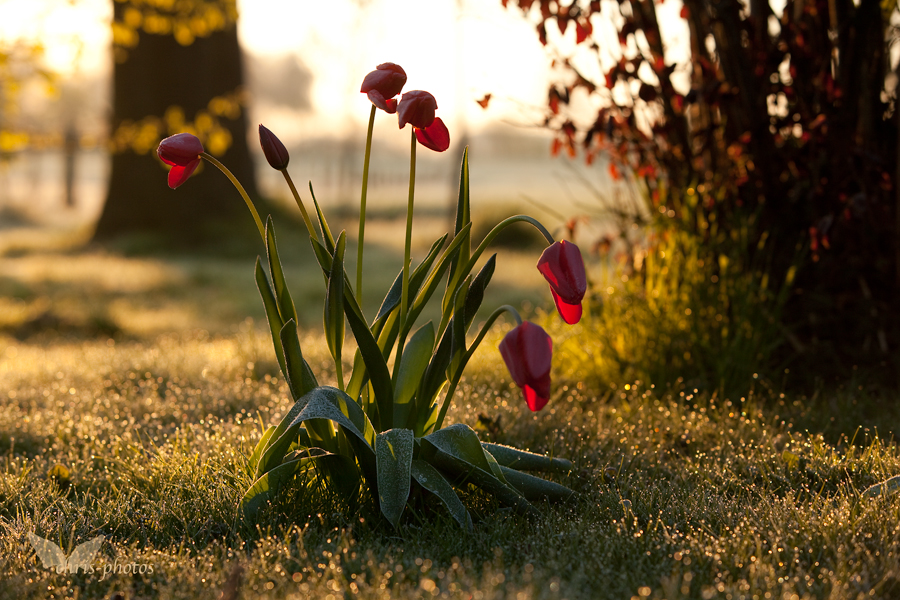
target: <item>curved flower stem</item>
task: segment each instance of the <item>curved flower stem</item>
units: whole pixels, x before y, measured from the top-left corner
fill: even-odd
[[[358,301],[362,306],[362,278],[364,238],[366,218],[366,207],[368,180],[374,123],[376,112],[376,106],[372,104],[368,126],[363,172],[360,206],[357,258],[356,296]]]
[[[404,331],[406,330],[407,308],[409,293],[409,269],[411,254],[411,239],[415,185],[416,161],[416,151],[417,139],[415,135],[415,128],[411,128],[410,170],[408,203],[403,267],[400,312],[400,334],[398,338],[396,357],[394,367],[393,377],[396,381],[405,341]]]
[[[226,175],[241,195],[252,214],[264,244],[266,244],[266,239],[265,228],[252,201],[243,187],[234,175],[222,163],[206,152],[202,152],[200,156],[217,167],[222,172]]]
[[[472,271],[480,257],[496,237],[507,227],[518,222],[524,222],[528,223],[534,227],[544,236],[548,243],[552,245],[555,241],[553,237],[545,227],[538,220],[526,215],[516,215],[503,220],[499,223],[489,232],[471,255],[468,262],[461,272],[466,274]],[[449,322],[452,312],[445,312],[442,317],[438,331],[438,336],[442,335]]]
[[[504,312],[508,312],[512,314],[518,325],[522,325],[522,320],[517,310],[513,307],[509,305],[502,305],[493,311],[486,321],[478,335],[473,342],[465,352],[457,373],[453,374],[447,393],[444,398],[440,411],[433,430],[436,431],[440,429],[449,407],[450,401],[454,393],[463,372],[466,364],[480,344],[493,324]]]
[[[301,212],[302,217],[311,237],[318,239],[317,234],[298,192],[286,168],[281,170],[281,172],[284,177]]]

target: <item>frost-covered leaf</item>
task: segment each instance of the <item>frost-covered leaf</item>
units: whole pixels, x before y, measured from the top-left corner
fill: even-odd
[[[573,466],[570,461],[560,458],[553,458],[507,446],[485,442],[481,444],[497,461],[500,465],[518,470],[557,472],[567,472],[572,470]]]
[[[542,479],[507,467],[501,466],[503,472],[507,482],[529,500],[535,500],[546,498],[552,501],[557,501],[564,500],[572,496],[574,492],[568,488],[559,484]]]
[[[445,505],[453,518],[467,531],[471,531],[473,527],[471,517],[452,486],[436,468],[422,460],[413,460],[411,466],[411,474],[420,486],[437,496]]]
[[[381,511],[391,524],[396,528],[409,496],[410,488],[410,467],[413,457],[414,438],[412,430],[396,428],[377,434],[375,444],[375,449],[377,469],[379,503]]]

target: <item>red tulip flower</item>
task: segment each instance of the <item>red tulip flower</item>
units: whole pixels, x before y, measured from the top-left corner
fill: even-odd
[[[436,101],[433,95],[425,91],[416,90],[403,94],[397,109],[399,125],[401,129],[408,123],[414,126],[417,140],[426,147],[437,152],[442,152],[448,149],[450,144],[449,131],[441,119],[435,117],[435,111],[437,107]]]
[[[157,152],[160,159],[165,163],[172,166],[168,176],[168,184],[170,188],[175,189],[184,183],[191,175],[200,163],[200,156],[204,151],[202,144],[197,136],[187,133],[181,133],[166,138],[160,142]]]
[[[398,108],[399,126],[402,130],[408,122],[418,129],[424,129],[430,126],[435,119],[435,111],[437,108],[437,103],[433,95],[426,91],[414,90],[406,93],[402,95]]]
[[[380,95],[382,99],[389,99],[399,94],[406,82],[407,78],[405,71],[398,65],[389,62],[378,65],[375,70],[367,74],[361,86],[360,92],[369,94],[372,91],[376,91]]]
[[[266,158],[271,167],[277,170],[282,170],[286,169],[289,163],[289,154],[283,143],[269,130],[261,124],[259,124],[259,134],[260,144]]]
[[[576,244],[563,240],[555,243],[545,249],[540,258],[537,265],[539,270],[548,281],[554,301],[561,316],[566,323],[571,324],[577,323],[580,319],[582,314],[582,302],[587,287],[585,270],[582,256]]]
[[[552,338],[538,325],[525,321],[509,332],[500,343],[499,348],[501,354],[514,382],[522,389],[529,408],[533,411],[539,411],[546,405],[549,399],[551,382],[550,375],[552,352]]]

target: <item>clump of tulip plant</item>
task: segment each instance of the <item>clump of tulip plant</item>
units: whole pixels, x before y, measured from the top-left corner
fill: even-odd
[[[267,250],[267,270],[258,258],[254,274],[265,308],[279,365],[295,403],[279,423],[266,429],[247,462],[253,482],[238,507],[243,517],[252,518],[288,485],[315,486],[323,481],[349,499],[367,491],[387,520],[396,528],[415,487],[438,497],[461,527],[472,528],[471,518],[453,487],[474,484],[520,512],[535,512],[529,500],[567,498],[571,490],[523,471],[567,472],[571,462],[480,441],[473,430],[465,424],[444,425],[445,418],[466,365],[492,325],[504,313],[512,316],[517,324],[500,343],[500,353],[532,412],[544,408],[550,397],[552,340],[539,325],[523,321],[513,306],[501,306],[489,315],[470,342],[469,333],[495,268],[496,253],[473,275],[475,266],[493,240],[505,228],[521,221],[536,227],[549,243],[537,266],[548,281],[560,315],[570,324],[579,321],[586,284],[584,264],[575,244],[555,241],[546,228],[533,218],[521,215],[504,219],[472,250],[467,151],[463,153],[454,232],[437,239],[423,260],[413,267],[410,256],[417,144],[442,153],[451,145],[448,129],[436,114],[437,100],[427,91],[410,91],[397,98],[406,82],[406,74],[400,66],[386,62],[366,76],[360,89],[372,101],[363,171],[355,287],[345,269],[346,232],[333,235],[310,184],[309,189],[319,227],[315,227],[288,172],[289,153],[277,137],[260,124],[260,143],[268,163],[283,174],[302,215],[325,284],[324,325],[328,348],[333,358],[336,387],[320,385],[303,356],[297,326],[297,313],[280,264],[272,217],[264,225],[248,195],[226,167],[205,152],[199,139],[183,132],[160,142],[159,159],[172,166],[168,183],[173,189],[185,183],[202,158],[211,162],[230,178],[250,209]],[[397,115],[400,129],[411,124],[410,179],[403,264],[374,318],[368,320],[361,310],[367,185],[374,120],[378,109]],[[416,326],[417,318],[444,281],[440,321]],[[342,365],[346,323],[357,343],[351,372],[345,376]]]

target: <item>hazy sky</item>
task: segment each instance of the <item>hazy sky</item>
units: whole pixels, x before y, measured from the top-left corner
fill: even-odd
[[[383,61],[400,63],[410,76],[406,89],[425,89],[436,95],[440,116],[453,127],[461,115],[472,129],[497,120],[537,121],[536,110],[545,105],[549,66],[548,54],[538,41],[533,24],[525,20],[518,9],[504,9],[499,0],[245,0],[238,0],[240,12],[239,31],[244,48],[255,54],[278,56],[297,55],[313,73],[312,99],[316,117],[303,119],[310,133],[345,133],[367,119],[369,103],[358,91],[363,75]],[[57,70],[88,72],[109,69],[109,26],[113,0],[0,0],[0,39],[39,38],[46,44],[48,63]],[[678,27],[679,0],[669,0],[660,6],[662,24],[673,47],[686,35]],[[571,49],[574,30],[572,26],[562,40],[555,28],[549,28],[550,38]],[[488,111],[483,110],[474,102],[490,92],[493,96]],[[595,61],[582,65],[587,73],[601,79]],[[269,120],[286,119],[288,115],[274,115]]]

